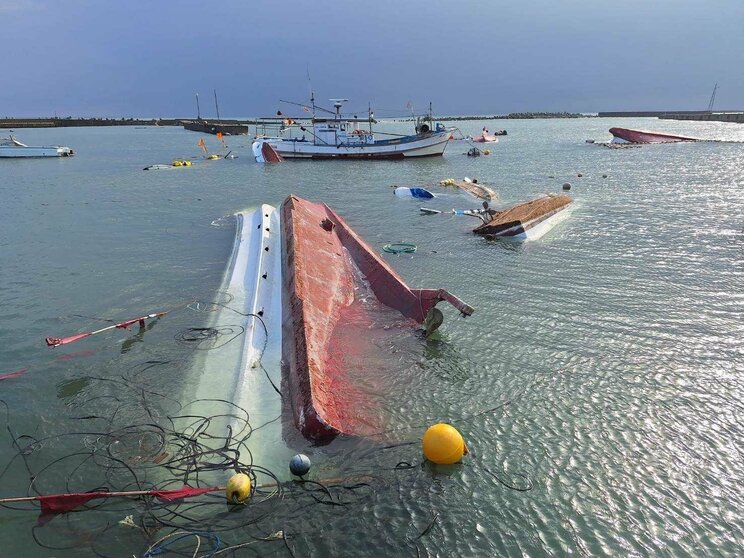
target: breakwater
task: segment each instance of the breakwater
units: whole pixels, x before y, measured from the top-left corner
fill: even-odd
[[[83,127],[98,126],[182,126],[187,122],[192,122],[194,119],[182,118],[167,119],[113,118],[76,118],[69,117],[65,118],[0,118],[0,129],[31,128]],[[255,120],[229,120],[223,119],[218,122],[224,125],[255,125]]]
[[[616,111],[614,112],[599,112],[598,117],[655,117],[661,119],[687,120],[700,121],[715,121],[744,123],[744,111],[718,111],[714,112],[708,111]]]

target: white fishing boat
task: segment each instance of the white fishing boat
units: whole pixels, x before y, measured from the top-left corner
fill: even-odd
[[[263,143],[269,144],[279,156],[288,159],[394,159],[414,157],[441,156],[444,152],[452,131],[438,122],[432,130],[433,121],[431,117],[416,119],[415,134],[407,135],[374,132],[373,125],[376,121],[370,109],[366,120],[354,117],[346,117],[341,114],[341,108],[348,99],[330,99],[334,104],[335,112],[315,106],[314,97],[311,97],[311,105],[299,105],[312,114],[311,127],[298,126],[303,134],[299,137],[273,137],[257,139],[254,143],[254,154],[259,151]],[[291,129],[296,122],[290,118],[282,119],[284,132]],[[317,117],[316,111],[326,112],[328,117]],[[388,137],[380,139],[381,134]]]
[[[56,146],[29,146],[17,140],[14,136],[11,135],[7,138],[0,138],[0,158],[15,158],[38,157],[65,157],[74,155],[73,151],[70,147]]]

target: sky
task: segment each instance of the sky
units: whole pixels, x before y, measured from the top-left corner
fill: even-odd
[[[403,115],[409,102],[420,112],[432,102],[436,114],[499,114],[523,111],[706,110],[715,83],[719,83],[715,109],[744,110],[744,0],[300,0],[267,2],[263,0],[0,0],[0,116],[195,117],[195,93],[199,93],[203,117],[214,117],[213,90],[217,90],[221,117],[265,116],[294,110],[278,100],[307,101],[311,84],[319,100],[337,97],[350,98],[349,109],[361,112],[371,103],[378,117]]]

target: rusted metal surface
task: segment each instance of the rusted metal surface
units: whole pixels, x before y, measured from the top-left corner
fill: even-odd
[[[288,386],[295,424],[304,437],[323,444],[340,434],[356,436],[370,435],[379,431],[379,411],[369,408],[368,401],[360,401],[352,379],[361,371],[348,371],[346,362],[354,362],[363,367],[365,353],[375,349],[362,339],[343,334],[347,322],[364,323],[366,309],[354,299],[360,281],[364,281],[379,302],[410,319],[411,328],[423,322],[427,312],[442,300],[448,301],[465,315],[471,314],[474,309],[442,289],[410,289],[396,273],[334,212],[324,204],[310,202],[291,195],[282,205],[283,281],[283,363],[284,385]],[[369,374],[374,374],[374,368],[370,366]]]

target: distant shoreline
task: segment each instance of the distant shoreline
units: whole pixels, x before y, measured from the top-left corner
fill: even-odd
[[[569,119],[607,117],[619,118],[632,117],[654,117],[662,119],[733,122],[744,123],[744,111],[617,111],[619,112],[580,113],[558,112],[521,112],[502,115],[471,115],[434,117],[438,121],[473,121],[527,119]],[[145,119],[141,118],[75,118],[71,117],[59,118],[38,118],[0,118],[0,129],[45,128],[104,126],[182,126],[186,123],[197,121],[192,118]],[[266,119],[221,119],[218,124],[231,125],[264,125]],[[413,118],[392,118],[387,120],[397,122],[411,122]],[[309,118],[291,117],[296,121],[309,121]],[[213,124],[218,123],[214,120],[208,121]]]

